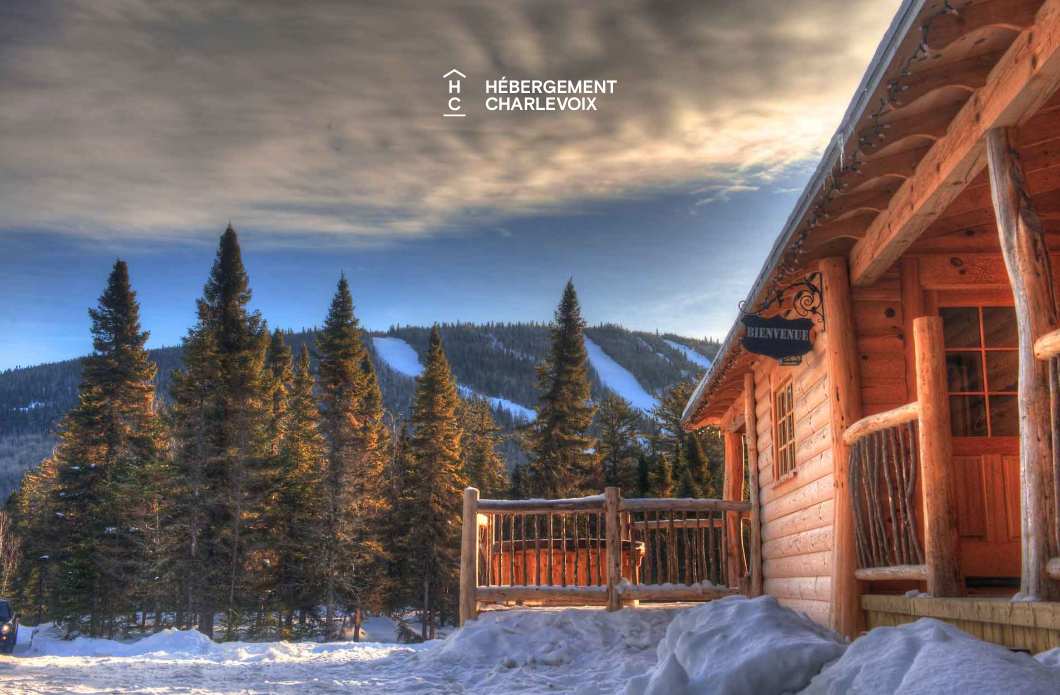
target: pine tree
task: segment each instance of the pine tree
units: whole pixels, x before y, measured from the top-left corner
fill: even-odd
[[[315,381],[310,369],[309,349],[303,344],[293,375],[285,409],[285,435],[280,453],[281,468],[276,487],[277,500],[272,522],[274,526],[273,546],[277,561],[276,582],[275,587],[279,602],[285,612],[284,635],[289,637],[293,628],[293,615],[296,610],[306,613],[312,610],[323,596],[320,590],[320,558],[327,540],[322,532],[324,518],[321,489],[324,471],[324,441],[319,429],[319,413],[313,391]]]
[[[336,608],[340,603],[354,616],[354,636],[358,635],[361,611],[382,604],[382,582],[386,575],[386,559],[381,538],[386,508],[383,474],[386,446],[386,436],[382,412],[382,399],[368,353],[363,343],[347,281],[343,275],[339,281],[323,330],[318,337],[321,398],[321,430],[325,438],[327,463],[323,486],[326,542],[323,555],[322,570],[325,592],[327,637],[335,638],[338,634],[335,622]]]
[[[500,441],[500,431],[494,420],[489,401],[481,398],[471,398],[460,402],[459,417],[463,433],[461,458],[465,476],[471,485],[479,489],[483,498],[500,498],[507,495],[510,489],[510,485],[504,460],[498,453],[497,448]]]
[[[144,536],[127,495],[140,493],[130,484],[160,453],[161,427],[155,410],[153,381],[156,370],[144,347],[149,334],[140,328],[138,301],[130,285],[126,263],[116,261],[97,308],[88,310],[92,321],[93,353],[84,359],[78,404],[64,419],[54,458],[57,479],[55,513],[59,528],[53,562],[60,563],[58,573],[59,618],[68,622],[72,630],[80,629],[81,616],[88,616],[88,634],[115,633],[117,617],[130,609],[127,598],[133,590]]]
[[[219,605],[225,609],[227,638],[234,637],[240,618],[240,608],[247,604],[245,571],[247,522],[255,506],[251,473],[269,453],[266,432],[270,402],[265,358],[270,337],[259,314],[248,310],[251,293],[236,233],[230,224],[220,239],[218,253],[198,307],[198,321],[184,340],[184,369],[174,375],[172,387],[177,466],[184,486],[179,515],[184,519],[188,563],[184,584],[189,610],[198,612],[199,628],[204,634],[213,635],[214,612]]]
[[[637,490],[638,462],[640,450],[638,442],[638,418],[631,405],[621,397],[609,392],[601,401],[596,416],[599,429],[599,444],[598,449],[601,468],[600,483],[604,486],[619,486],[625,496],[634,496]]]
[[[549,360],[539,368],[539,390],[541,394],[537,416],[530,434],[531,457],[527,474],[531,494],[543,497],[566,497],[591,490],[594,467],[594,441],[587,433],[595,413],[590,398],[587,356],[583,337],[584,323],[572,281],[567,282],[551,331],[551,348]]]
[[[462,434],[457,414],[458,400],[456,385],[443,349],[439,331],[436,325],[431,333],[424,371],[417,379],[412,418],[411,456],[408,497],[410,527],[407,534],[406,551],[416,558],[412,573],[413,585],[422,591],[423,638],[433,638],[436,622],[454,614],[457,589],[463,488],[467,485],[460,459]]]

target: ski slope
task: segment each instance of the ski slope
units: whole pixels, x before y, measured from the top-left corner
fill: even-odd
[[[372,336],[372,341],[378,355],[390,368],[410,378],[416,378],[422,373],[423,367],[414,348],[401,338]],[[531,409],[504,398],[480,394],[465,386],[458,386],[463,397],[475,397],[487,399],[495,409],[504,409],[515,417],[530,421],[535,420],[536,412]]]
[[[586,336],[584,341],[590,364],[596,372],[604,386],[626,400],[635,407],[646,413],[650,411],[658,405],[658,400],[645,390],[631,373],[612,358],[597,344]]]
[[[709,369],[712,364],[712,360],[691,348],[675,341],[663,338],[663,340],[672,348],[682,353],[686,359],[701,367]]]

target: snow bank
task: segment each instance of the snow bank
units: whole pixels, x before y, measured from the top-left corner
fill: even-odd
[[[521,683],[520,691],[594,694],[619,692],[629,678],[641,673],[654,663],[656,646],[677,610],[660,608],[638,611],[628,610],[613,612],[584,609],[539,609],[486,612],[431,649],[414,656],[436,671],[457,670],[460,680],[476,692],[506,693]]]
[[[584,341],[590,364],[596,372],[604,386],[628,401],[635,407],[644,412],[649,412],[658,405],[657,399],[647,392],[630,372],[612,358],[597,344],[585,335]]]
[[[377,355],[392,369],[406,376],[415,378],[419,376],[423,369],[416,352],[405,340],[394,337],[383,337],[373,336],[372,341]]]
[[[695,364],[704,368],[710,368],[712,363],[710,359],[697,351],[687,346],[672,340],[667,339],[663,339],[670,347],[682,353],[686,359]]]
[[[100,638],[78,637],[71,640],[64,640],[49,626],[42,626],[40,630],[35,630],[30,644],[24,653],[28,656],[91,657],[129,657],[151,655],[164,655],[205,656],[215,651],[219,647],[199,631],[168,629],[132,642],[123,642]]]
[[[841,656],[846,647],[836,635],[802,615],[780,606],[771,595],[750,599],[740,596],[732,596],[680,612],[669,625],[664,640],[659,644],[655,668],[642,675],[631,679],[625,692],[629,695],[770,695],[797,691],[806,686],[825,664]]]
[[[853,642],[842,658],[822,671],[804,691],[804,695],[841,695],[854,692],[866,695],[916,695],[989,693],[1031,695],[1056,695],[1060,690],[1060,673],[1033,657],[975,639],[954,626],[932,619],[925,618],[912,623],[893,628],[876,628]]]

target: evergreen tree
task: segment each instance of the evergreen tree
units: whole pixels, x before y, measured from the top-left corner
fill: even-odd
[[[353,635],[358,637],[362,610],[381,605],[386,563],[381,537],[387,505],[383,476],[386,443],[381,394],[354,312],[348,284],[344,276],[339,281],[323,330],[318,337],[321,398],[321,429],[326,442],[326,467],[323,487],[326,543],[323,552],[322,574],[325,591],[327,637],[339,636],[335,621],[337,606],[341,604],[354,616]]]
[[[294,612],[299,609],[304,615],[312,610],[323,596],[320,590],[320,559],[327,541],[322,530],[325,519],[321,491],[324,471],[325,447],[319,428],[319,414],[313,391],[315,381],[310,369],[309,349],[303,344],[287,396],[285,434],[279,454],[281,465],[276,488],[277,500],[272,522],[274,526],[273,547],[277,558],[276,591],[279,602],[285,612],[284,636],[291,636]]]
[[[489,401],[481,398],[472,398],[461,401],[459,409],[460,421],[463,433],[461,459],[465,476],[471,485],[479,489],[483,498],[500,498],[506,496],[511,488],[504,460],[497,451],[500,440],[500,431],[494,420]]]
[[[601,401],[596,416],[599,429],[599,445],[598,450],[601,467],[600,483],[604,486],[619,486],[626,497],[634,495],[637,491],[638,461],[640,450],[638,442],[638,418],[631,405],[619,396],[609,392]]]
[[[418,378],[412,417],[409,488],[405,502],[410,522],[405,549],[415,560],[412,575],[413,584],[422,593],[423,638],[433,638],[436,624],[455,614],[455,602],[457,594],[462,500],[462,490],[467,484],[460,458],[462,434],[457,414],[458,400],[456,385],[443,349],[437,326],[431,334],[424,370]]]
[[[189,614],[197,611],[199,630],[212,637],[215,610],[220,606],[225,609],[227,637],[233,637],[239,624],[241,607],[247,603],[245,530],[256,506],[251,475],[269,453],[266,429],[271,401],[268,387],[270,379],[264,364],[270,337],[259,314],[248,310],[251,293],[236,233],[230,224],[220,239],[217,256],[198,306],[198,320],[184,340],[184,369],[173,375],[172,388],[176,463],[182,485],[178,515],[183,521],[187,562],[182,589],[187,597]]]
[[[583,337],[584,323],[572,281],[567,282],[552,328],[550,358],[539,368],[539,389],[541,393],[537,416],[530,434],[531,456],[527,473],[531,495],[549,498],[566,497],[591,490],[594,467],[594,441],[587,433],[593,419],[594,409],[591,403],[587,356]]]
[[[143,467],[156,460],[160,452],[161,429],[155,409],[153,381],[156,369],[144,347],[149,334],[141,330],[138,303],[129,282],[127,265],[119,259],[114,266],[97,308],[88,310],[92,321],[93,353],[84,359],[78,404],[64,420],[54,458],[57,484],[54,515],[58,521],[58,537],[52,562],[59,562],[56,616],[68,622],[72,630],[79,629],[81,616],[88,616],[88,634],[115,633],[117,617],[131,608],[126,599],[133,590],[143,533],[130,509],[136,504],[125,496],[141,493],[128,483],[137,479]]]

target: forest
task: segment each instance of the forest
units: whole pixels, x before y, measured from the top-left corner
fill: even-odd
[[[701,368],[685,350],[714,355],[715,343],[629,331],[616,326],[586,327],[573,282],[567,283],[551,324],[442,324],[430,328],[396,327],[377,335],[399,338],[412,347],[421,366],[413,378],[384,361],[357,319],[347,280],[341,276],[320,328],[299,334],[271,329],[260,313],[250,310],[251,288],[235,230],[227,228],[197,306],[197,319],[179,347],[150,351],[126,264],[118,259],[90,316],[93,353],[79,361],[8,371],[0,376],[5,454],[30,471],[10,478],[13,490],[0,516],[0,590],[28,620],[56,622],[70,635],[117,636],[172,627],[195,628],[216,639],[358,638],[364,615],[384,612],[397,617],[408,639],[427,639],[455,619],[461,490],[472,484],[486,497],[565,497],[599,492],[605,484],[620,486],[626,496],[718,496],[722,448],[717,431],[681,432],[679,418]],[[630,369],[656,400],[652,410],[637,408],[601,382],[586,353],[587,338]],[[532,408],[528,419],[482,396]]]

